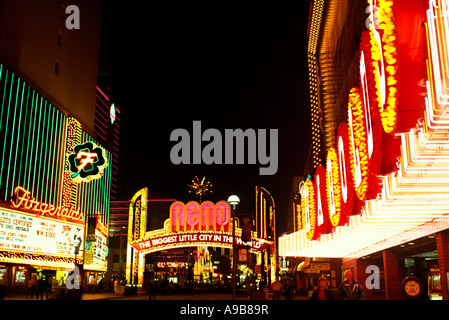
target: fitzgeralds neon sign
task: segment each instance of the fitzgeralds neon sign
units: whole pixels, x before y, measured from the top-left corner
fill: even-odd
[[[372,197],[371,186],[376,189],[375,182],[379,173],[382,154],[382,130],[388,134],[394,134],[397,124],[397,87],[396,35],[393,11],[393,0],[371,0],[371,21],[370,30],[363,31],[360,44],[360,85],[352,88],[349,93],[347,123],[343,123],[339,126],[336,147],[330,147],[327,152],[325,175],[325,186],[321,185],[324,175],[322,166],[317,167],[315,174],[315,185],[311,180],[307,180],[301,192],[302,197],[301,202],[303,217],[303,226],[308,240],[318,240],[321,234],[330,232],[332,228],[326,228],[326,220],[334,227],[345,225],[353,211],[356,197],[361,201]]]
[[[170,215],[172,231],[203,230],[229,231],[231,209],[229,205],[226,201],[219,201],[214,205],[211,201],[206,201],[200,204],[198,202],[192,201],[185,204],[179,201],[172,203],[170,210]]]
[[[29,210],[41,216],[45,216],[59,219],[64,218],[78,222],[84,223],[84,214],[80,212],[80,208],[75,210],[71,206],[70,208],[56,207],[52,204],[42,203],[31,197],[31,192],[20,186],[17,186],[14,190],[15,197],[17,202],[12,201],[11,204],[14,208],[19,208]]]

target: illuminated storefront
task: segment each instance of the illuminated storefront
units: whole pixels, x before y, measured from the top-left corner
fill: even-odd
[[[448,175],[449,169],[449,120],[446,113],[449,97],[447,90],[448,45],[446,40],[449,33],[448,1],[415,1],[412,7],[406,0],[373,0],[362,5],[347,7],[349,2],[325,1],[314,1],[311,39],[318,36],[318,52],[342,50],[338,57],[348,57],[340,63],[349,66],[349,60],[358,66],[356,75],[341,81],[335,70],[323,79],[322,85],[342,89],[350,83],[345,102],[338,110],[326,109],[326,102],[318,103],[331,120],[325,124],[326,148],[326,198],[317,189],[316,178],[323,179],[318,164],[314,164],[315,185],[312,179],[306,181],[301,191],[301,209],[303,217],[299,231],[279,238],[279,253],[284,256],[343,258],[343,268],[353,268],[360,281],[367,278],[366,269],[370,264],[381,266],[386,278],[384,292],[378,292],[379,296],[389,299],[415,298],[407,294],[407,280],[415,271],[409,273],[406,261],[424,259],[428,262],[429,282],[423,274],[421,280],[430,297],[436,298],[434,291],[439,291],[437,298],[449,299],[447,280],[448,265],[449,193]],[[333,21],[342,37],[359,35],[359,51],[354,59],[354,53],[339,47],[326,31]],[[345,29],[336,12],[353,19],[355,12],[369,12],[365,25]],[[324,73],[329,65],[318,58],[317,66],[311,64],[311,70]],[[325,227],[326,209],[333,228]],[[346,112],[346,121],[338,124],[342,111]],[[418,243],[432,252],[418,252]],[[376,290],[368,291],[373,298]],[[321,96],[313,91],[319,102]],[[319,140],[313,143],[319,148]],[[324,9],[328,13],[324,19]]]
[[[69,269],[73,270],[75,259],[75,242],[79,241],[79,252],[76,257],[76,264],[83,265],[92,248],[95,248],[92,261],[85,265],[87,270],[104,271],[107,252],[107,230],[110,196],[112,155],[84,130],[80,122],[73,117],[61,111],[15,74],[0,63],[0,87],[3,95],[0,105],[0,269],[8,278],[8,286],[17,287],[17,291],[26,287],[26,283],[33,275],[51,277],[63,285]],[[86,235],[92,217],[97,219],[95,236],[85,241]]]

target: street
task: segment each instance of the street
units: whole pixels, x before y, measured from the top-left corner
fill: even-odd
[[[194,292],[190,293],[172,293],[158,294],[152,297],[152,300],[223,300],[232,300],[232,297],[230,293],[221,293]],[[111,293],[84,293],[82,300],[149,300],[148,294],[126,295],[127,296]],[[29,301],[36,300],[36,298],[31,298],[24,295],[11,295],[5,297],[5,300],[18,300]],[[244,295],[237,295],[236,300],[240,301],[245,300],[250,300],[248,296]],[[305,300],[308,298],[305,297],[294,295],[291,300]],[[266,300],[263,294],[258,296],[256,294],[254,300]],[[281,300],[285,300],[285,298],[281,296]]]

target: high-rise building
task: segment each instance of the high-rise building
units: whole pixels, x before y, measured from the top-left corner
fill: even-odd
[[[26,281],[35,276],[51,277],[63,285],[69,268],[73,269],[75,264],[80,267],[86,280],[100,279],[107,266],[107,228],[111,195],[111,181],[117,154],[112,146],[95,130],[98,96],[107,104],[109,115],[113,114],[108,99],[97,86],[97,79],[102,9],[102,1],[80,0],[74,5],[67,1],[23,0],[10,1],[0,0],[0,276],[8,279],[8,290],[19,291],[26,289]]]

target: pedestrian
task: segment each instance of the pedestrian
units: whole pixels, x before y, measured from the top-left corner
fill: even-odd
[[[300,278],[297,282],[297,292],[301,297],[303,294],[303,282]]]
[[[41,277],[37,282],[37,300],[39,300],[39,295],[41,298],[42,301],[43,299],[43,294],[45,290],[46,292],[46,285],[45,276],[41,276]]]
[[[48,300],[50,294],[51,297],[53,290],[53,284],[52,286],[53,281],[53,277],[49,277],[48,281],[46,283],[46,300]]]
[[[7,275],[6,273],[2,273],[1,275],[0,273],[0,300],[4,300],[5,293],[6,291],[6,287],[8,282],[7,279]]]
[[[289,279],[287,279],[285,285],[283,289],[284,291],[284,295],[286,300],[291,300],[291,298],[292,290],[293,290]]]
[[[156,299],[155,292],[156,287],[154,279],[150,279],[149,284],[148,290],[149,296],[149,300],[151,300],[154,296],[154,299]]]
[[[30,291],[31,298],[33,298],[34,294],[37,294],[37,277],[34,275],[33,275],[31,280],[29,281]]]
[[[327,278],[323,277],[320,277],[318,281],[318,285],[314,290],[311,297],[311,300],[332,300],[332,295],[327,285]]]
[[[345,272],[346,280],[340,286],[338,292],[340,299],[345,300],[366,300],[365,292],[363,287],[359,282],[354,279],[353,278],[353,274],[351,270],[349,270]]]
[[[272,283],[273,296],[273,300],[280,300],[280,297],[282,293],[283,286],[281,282],[279,281],[278,277],[276,277],[276,281]]]

